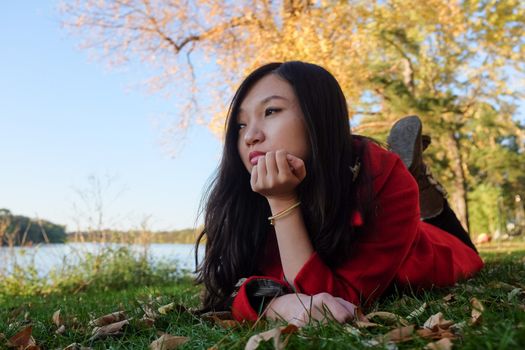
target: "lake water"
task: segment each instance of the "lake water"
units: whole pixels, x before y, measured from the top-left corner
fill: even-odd
[[[83,255],[87,253],[96,253],[109,246],[118,248],[119,244],[89,243],[67,243],[65,244],[55,244],[39,245],[32,247],[0,247],[0,275],[10,274],[14,266],[17,265],[23,268],[30,266],[35,266],[39,276],[45,277],[52,269],[58,269],[64,264],[72,265],[82,260]],[[160,261],[173,261],[179,269],[183,269],[189,271],[193,271],[195,267],[194,254],[194,245],[190,244],[151,244],[146,246],[138,245],[126,245],[139,254],[143,252],[147,249],[148,259],[153,263]],[[199,251],[199,259],[202,259],[204,251],[203,246]]]

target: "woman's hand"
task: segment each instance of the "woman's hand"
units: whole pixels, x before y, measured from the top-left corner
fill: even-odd
[[[322,293],[312,296],[301,294],[288,294],[275,298],[267,307],[265,315],[268,318],[274,320],[283,320],[301,327],[307,324],[312,320],[325,322],[330,319],[342,323],[346,322],[353,319],[357,308],[355,305],[339,297],[334,297],[328,293]]]
[[[253,191],[265,196],[269,200],[286,202],[295,199],[295,189],[306,176],[306,170],[303,160],[290,154],[283,150],[267,152],[264,157],[260,157],[257,164],[252,169],[250,183]]]

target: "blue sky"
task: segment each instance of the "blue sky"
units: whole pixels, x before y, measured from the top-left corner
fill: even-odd
[[[113,180],[103,194],[105,205],[104,213],[106,225],[124,229],[137,227],[145,217],[150,216],[149,227],[156,230],[185,228],[194,226],[199,202],[205,184],[219,162],[221,143],[205,127],[195,126],[188,131],[184,147],[172,159],[160,142],[162,136],[154,121],[160,116],[173,115],[176,101],[162,96],[149,94],[146,89],[136,86],[143,76],[129,70],[109,70],[100,62],[91,60],[86,52],[78,49],[78,38],[69,36],[60,26],[54,2],[6,2],[0,14],[0,150],[0,208],[6,208],[17,214],[46,219],[75,229],[78,219],[86,224],[83,215],[89,211],[74,189],[87,193],[90,188],[88,176],[94,175],[103,181],[110,176]],[[81,209],[79,216],[73,205]]]

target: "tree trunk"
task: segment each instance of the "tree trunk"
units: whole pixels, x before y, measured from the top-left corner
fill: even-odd
[[[467,190],[467,184],[463,166],[463,162],[459,140],[453,133],[447,137],[447,145],[451,162],[451,170],[454,176],[453,185],[454,183],[454,188],[450,197],[452,208],[465,229],[470,233],[468,213]]]

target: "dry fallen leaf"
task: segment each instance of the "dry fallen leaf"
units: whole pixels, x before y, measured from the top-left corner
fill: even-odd
[[[513,285],[509,284],[505,282],[499,281],[493,281],[488,284],[488,287],[495,289],[509,291],[514,290],[512,289],[517,288]]]
[[[216,317],[213,320],[214,323],[225,329],[238,328],[240,325],[236,320],[220,319]]]
[[[66,325],[61,325],[55,332],[55,334],[60,335],[64,333],[66,329],[65,326]]]
[[[158,308],[158,312],[163,315],[165,315],[175,310],[179,311],[186,311],[186,308],[183,306],[179,304],[176,304],[173,302],[166,305],[162,306]]]
[[[142,318],[137,321],[139,327],[146,328],[150,328],[154,326],[155,320],[147,317],[147,316],[144,315]]]
[[[391,341],[397,343],[407,341],[411,339],[412,339],[414,332],[414,325],[408,325],[410,326],[405,326],[397,328],[385,334],[381,337],[385,343],[386,342]]]
[[[416,309],[409,314],[406,318],[406,320],[410,320],[419,316],[422,315],[427,307],[427,303],[425,302],[417,309]]]
[[[456,334],[451,331],[452,330],[446,329],[442,329],[438,327],[436,330],[432,330],[427,328],[423,328],[416,331],[417,335],[422,338],[429,339],[438,340],[436,339],[448,338],[453,339],[457,338]]]
[[[159,316],[157,312],[149,305],[142,305],[142,309],[144,312],[146,317],[151,319],[156,320],[158,317]]]
[[[7,347],[14,347],[19,348],[26,349],[30,347],[36,346],[35,340],[33,339],[32,334],[32,326],[28,326],[10,338],[7,342]]]
[[[444,297],[442,299],[443,301],[448,303],[449,302],[454,300],[455,299],[455,295],[451,293],[449,294],[448,294]]]
[[[427,344],[424,349],[429,350],[448,350],[452,349],[453,345],[452,341],[448,338],[443,338],[438,341],[431,343]]]
[[[60,315],[61,311],[60,309],[53,313],[52,320],[54,324],[58,327],[62,326],[64,324],[62,319]]]
[[[169,334],[164,334],[150,344],[149,349],[154,350],[170,350],[174,349],[190,340],[188,337],[178,336],[173,336]]]
[[[448,329],[452,324],[453,326],[454,322],[449,320],[445,320],[443,314],[439,312],[434,315],[433,315],[425,322],[423,327],[435,331],[439,328],[444,329]]]
[[[238,327],[240,325],[237,321],[233,319],[231,312],[219,311],[221,312],[208,312],[200,316],[203,320],[212,322],[216,324],[225,329],[234,328]]]
[[[470,324],[473,325],[479,324],[481,321],[482,313],[484,310],[484,308],[480,301],[475,298],[473,298],[469,301],[471,302],[472,308]]]
[[[124,311],[119,311],[117,312],[111,313],[98,318],[89,322],[90,327],[91,326],[95,326],[100,327],[114,323],[122,321],[126,319],[126,316]]]
[[[394,324],[398,325],[407,326],[409,325],[409,322],[400,316],[393,313],[381,311],[376,311],[378,312],[373,312],[366,315],[367,319],[371,320],[375,318],[377,318],[383,321],[388,324]]]
[[[355,321],[354,324],[355,324],[357,328],[372,328],[380,326],[379,324],[367,321]]]
[[[257,349],[261,342],[266,341],[273,339],[273,345],[276,350],[281,350],[285,348],[289,340],[289,336],[285,338],[285,340],[281,342],[280,338],[281,334],[288,334],[290,335],[298,331],[298,327],[292,324],[286,326],[278,327],[274,328],[268,331],[253,335],[248,341],[245,347],[245,350],[253,350]]]
[[[108,336],[112,336],[121,335],[123,327],[129,324],[129,320],[128,319],[100,327],[95,327],[92,332],[93,336],[89,339],[94,340],[103,338]]]

